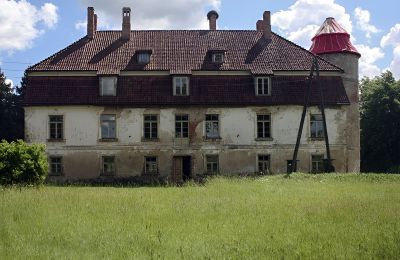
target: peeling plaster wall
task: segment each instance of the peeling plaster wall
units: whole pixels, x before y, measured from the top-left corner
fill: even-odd
[[[144,167],[144,156],[158,156],[159,171],[161,175],[169,176],[172,169],[172,156],[179,156],[188,155],[192,156],[192,174],[203,174],[205,170],[205,155],[212,154],[218,154],[220,171],[226,174],[236,174],[253,172],[257,171],[257,154],[269,154],[271,158],[271,171],[275,173],[286,172],[286,161],[291,159],[296,139],[302,110],[301,106],[240,107],[232,108],[216,107],[212,108],[196,107],[168,108],[136,108],[81,106],[61,106],[57,107],[25,107],[26,141],[33,143],[46,143],[48,155],[63,155],[64,179],[82,179],[98,177],[101,171],[101,156],[108,155],[114,155],[116,159],[116,175],[122,177],[142,175]],[[348,106],[334,106],[326,109],[329,136],[334,164],[337,171],[345,171],[348,167],[346,159],[348,152],[346,129]],[[310,140],[310,113],[321,113],[317,107],[311,107],[308,111],[304,127],[299,154],[299,171],[310,172],[311,162],[311,154],[325,154],[325,144],[323,140]],[[105,142],[100,140],[100,114],[116,114],[117,142]],[[64,115],[64,142],[51,142],[47,140],[49,135],[48,122],[49,115]],[[158,142],[143,140],[143,114],[157,114],[159,122],[158,131]],[[219,114],[221,139],[213,140],[204,140],[205,129],[204,122],[206,113]],[[257,114],[270,114],[272,139],[265,141],[256,141],[256,126]],[[175,138],[175,114],[189,114],[189,138],[185,139]]]

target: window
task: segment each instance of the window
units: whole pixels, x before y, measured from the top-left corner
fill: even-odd
[[[324,155],[312,155],[312,167],[311,171],[315,173],[323,172],[324,170]]]
[[[144,138],[147,139],[157,139],[158,137],[158,124],[157,115],[144,115]]]
[[[103,96],[116,96],[117,77],[101,77],[100,80],[100,95]]]
[[[189,116],[187,115],[176,115],[175,118],[175,137],[178,138],[188,138],[189,129],[188,126],[189,122],[188,121]]]
[[[50,175],[58,176],[62,175],[63,170],[62,163],[62,157],[58,156],[51,156],[50,159]]]
[[[271,126],[270,115],[257,115],[257,139],[262,139],[271,138],[271,134],[270,127]]]
[[[223,63],[224,61],[224,53],[213,53],[212,56],[212,62],[215,63]]]
[[[268,155],[258,155],[258,172],[264,174],[266,174],[270,172],[270,156]]]
[[[257,96],[270,95],[270,78],[268,77],[257,77],[255,78],[255,82],[256,94]]]
[[[324,136],[324,132],[322,116],[321,114],[313,114],[311,115],[310,124],[311,138],[323,138]]]
[[[115,139],[116,137],[116,116],[114,115],[101,115],[100,119],[101,123],[101,139]]]
[[[207,116],[206,114],[205,130],[206,134],[206,138],[210,139],[214,139],[219,138],[219,115],[215,114],[208,114]]]
[[[174,77],[173,80],[173,91],[175,96],[188,96],[189,94],[189,78],[187,77]]]
[[[148,64],[150,61],[150,53],[146,52],[139,52],[137,58],[139,60],[137,60],[139,64]]]
[[[219,164],[218,155],[207,155],[206,157],[206,161],[207,173],[212,174],[217,174],[219,171]]]
[[[102,158],[103,166],[102,171],[103,175],[114,175],[115,173],[115,157],[113,156],[103,156]]]
[[[145,173],[150,174],[157,174],[158,172],[158,166],[157,157],[153,156],[149,157],[145,157]]]
[[[63,116],[61,115],[53,115],[49,116],[49,133],[50,131],[49,139],[54,140],[62,140],[63,138]]]

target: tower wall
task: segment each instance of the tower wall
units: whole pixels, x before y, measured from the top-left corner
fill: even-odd
[[[359,55],[351,53],[333,53],[331,54],[321,54],[319,55],[336,65],[340,66],[345,71],[342,75],[343,83],[348,97],[351,104],[346,108],[347,116],[346,120],[347,124],[346,130],[347,148],[347,172],[360,172],[360,125],[359,102],[359,96],[358,79],[359,75],[358,70],[358,63]]]

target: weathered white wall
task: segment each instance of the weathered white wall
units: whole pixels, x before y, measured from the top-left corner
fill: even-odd
[[[191,155],[194,161],[193,166],[193,172],[198,174],[204,172],[204,154],[219,154],[221,171],[235,173],[256,171],[257,154],[271,154],[271,169],[275,172],[286,172],[286,160],[291,159],[296,139],[302,110],[301,106],[244,107],[238,108],[204,108],[200,107],[172,108],[130,108],[83,106],[61,106],[57,107],[25,107],[26,135],[26,141],[31,142],[47,143],[48,154],[59,154],[65,156],[65,175],[72,177],[98,177],[101,166],[101,156],[107,154],[117,155],[117,174],[121,176],[140,175],[143,169],[144,155],[159,155],[159,166],[162,174],[169,175],[173,155]],[[346,106],[326,109],[329,137],[336,169],[343,172],[346,168]],[[311,153],[325,153],[325,145],[323,140],[316,141],[310,140],[310,128],[309,117],[311,113],[320,113],[316,107],[311,107],[308,111],[301,141],[301,149],[299,153],[299,169],[305,171],[309,171],[311,162]],[[118,141],[114,142],[103,142],[99,140],[100,134],[100,116],[102,114],[116,114],[117,134]],[[142,141],[143,133],[143,114],[159,114],[159,142]],[[220,115],[220,132],[221,140],[211,141],[204,140],[204,121],[206,113],[214,113]],[[64,132],[65,142],[46,142],[49,135],[48,122],[49,115],[64,115]],[[256,114],[267,113],[271,115],[271,127],[272,139],[268,141],[256,141]],[[175,114],[189,114],[190,128],[190,140],[183,140],[174,138],[175,134]]]

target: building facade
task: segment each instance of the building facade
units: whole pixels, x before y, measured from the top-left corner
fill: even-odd
[[[292,157],[307,87],[309,80],[308,76],[314,54],[271,32],[270,13],[266,12],[256,25],[256,30],[216,30],[218,14],[212,10],[207,16],[210,22],[210,30],[198,30],[132,31],[130,22],[131,10],[123,7],[121,31],[96,31],[97,18],[92,7],[88,9],[88,32],[86,36],[57,53],[28,69],[28,85],[25,101],[26,141],[34,143],[46,143],[49,159],[51,179],[59,181],[104,178],[128,178],[136,176],[154,176],[179,181],[206,174],[284,173],[287,169],[287,162]],[[339,172],[359,171],[358,74],[358,52],[315,47],[327,33],[322,30],[315,36],[312,50],[317,56],[320,72],[320,84],[323,90],[328,133],[334,168]],[[298,170],[303,172],[322,171],[325,146],[318,88],[312,90],[298,157]],[[327,19],[321,28],[337,26],[336,21]],[[341,35],[349,35],[336,31]]]

